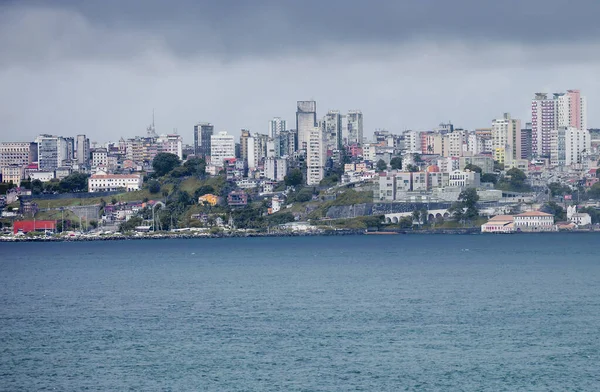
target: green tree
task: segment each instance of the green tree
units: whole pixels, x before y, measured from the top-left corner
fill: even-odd
[[[600,182],[596,182],[587,192],[587,195],[589,198],[596,199],[600,198]]]
[[[449,212],[453,218],[457,221],[471,221],[476,220],[479,216],[479,211],[476,204],[479,200],[479,196],[475,188],[468,188],[463,191],[459,194],[458,201],[452,204],[453,205],[449,208]]]
[[[188,159],[185,163],[184,161],[183,167],[187,170],[188,175],[191,175],[200,177],[204,177],[206,174],[206,163],[204,159],[198,158]]]
[[[474,172],[475,172],[482,174],[482,170],[481,167],[478,166],[470,163],[464,167],[465,172],[467,170]]]
[[[482,174],[480,178],[481,182],[484,182],[496,184],[498,181],[498,176],[492,173],[484,173],[486,174]]]
[[[402,168],[402,159],[400,156],[396,156],[391,159],[390,164],[392,170],[401,170]]]
[[[411,228],[413,224],[413,221],[411,217],[406,216],[401,218],[398,224],[399,224],[400,228],[405,228],[403,229]]]
[[[557,182],[553,182],[553,183],[548,184],[548,188],[551,192],[551,196],[555,197],[556,196],[562,196],[566,194],[571,194],[572,192],[571,188],[569,186],[561,184]]]
[[[180,165],[180,161],[178,156],[174,154],[168,153],[158,153],[154,158],[152,164],[154,171],[157,176],[162,176],[167,174]]]
[[[303,175],[301,170],[297,168],[293,168],[295,169],[290,170],[286,176],[284,178],[285,184],[289,186],[295,186],[299,185],[303,183]]]
[[[43,189],[43,184],[39,179],[35,179],[31,182],[31,186],[32,194],[34,195],[38,195],[42,193],[44,188]]]
[[[148,184],[148,189],[151,194],[155,194],[160,192],[161,188],[161,187],[160,183],[156,180],[151,180]]]
[[[133,217],[128,220],[128,221],[124,222],[119,225],[119,231],[122,233],[133,231],[134,231],[137,226],[141,226],[143,222],[142,218],[140,217]]]
[[[497,188],[502,190],[516,192],[527,192],[531,190],[530,186],[527,185],[526,182],[527,177],[523,171],[517,168],[512,168],[506,172],[506,175],[501,178],[496,185]]]
[[[415,165],[411,164],[408,164],[406,168],[407,171],[412,172],[417,172],[419,171],[419,167]]]
[[[86,192],[88,189],[88,181],[89,175],[84,173],[74,172],[69,175],[61,180],[59,184],[61,192],[67,193],[74,192]]]
[[[380,159],[376,164],[377,171],[380,172],[384,171],[387,169],[387,165],[383,159]]]
[[[545,203],[540,210],[540,211],[554,215],[555,219],[555,221],[564,221],[567,219],[566,216],[566,211],[559,205],[555,202],[554,201],[550,201],[550,202]]]

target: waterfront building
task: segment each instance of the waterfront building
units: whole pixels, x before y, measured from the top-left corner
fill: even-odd
[[[511,215],[499,215],[493,217],[487,222],[481,226],[481,232],[484,233],[505,233],[503,234],[512,233],[515,231],[514,222],[514,217]]]
[[[556,228],[554,224],[554,216],[550,214],[539,211],[534,211],[530,212],[527,212],[520,214],[514,216],[514,223],[515,231],[531,232],[552,231],[556,231]]]

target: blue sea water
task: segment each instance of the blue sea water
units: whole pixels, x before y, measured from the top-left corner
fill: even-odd
[[[597,251],[600,237],[593,234],[534,234],[509,236],[427,235],[163,240],[69,243],[0,243],[0,391],[500,391],[600,391],[600,257]]]

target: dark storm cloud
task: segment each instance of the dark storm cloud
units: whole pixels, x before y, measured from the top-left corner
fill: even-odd
[[[50,2],[12,1],[2,8],[41,7],[78,14],[95,29],[121,32],[125,43],[113,42],[96,42],[92,47],[101,53],[110,50],[106,46],[127,47],[127,34],[134,35],[141,30],[160,42],[169,50],[181,55],[196,55],[203,52],[231,57],[308,50],[333,44],[348,45],[358,44],[391,46],[418,41],[457,41],[484,44],[504,43],[526,45],[592,41],[600,37],[600,23],[596,22],[600,11],[600,0],[496,0],[439,0],[387,1],[307,0],[299,1],[271,0],[235,1],[231,0],[209,1],[180,0],[176,1],[143,0],[135,1],[111,0],[97,1],[58,0]]]

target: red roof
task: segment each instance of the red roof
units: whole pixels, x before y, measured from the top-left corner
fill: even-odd
[[[52,220],[24,220],[22,221],[15,221],[13,225],[13,233],[16,234],[20,231],[26,233],[32,231],[50,230],[55,231],[56,229],[56,221]]]

